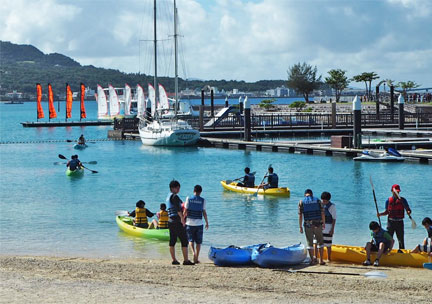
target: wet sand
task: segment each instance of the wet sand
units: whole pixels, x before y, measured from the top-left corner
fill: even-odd
[[[382,271],[388,275],[388,279],[372,279],[361,276],[297,273],[252,267],[236,268],[217,267],[206,261],[196,266],[172,266],[169,260],[145,259],[98,259],[80,258],[0,256],[0,302],[5,303],[140,303],[152,301],[167,303],[344,303],[430,303],[432,288],[431,282],[432,274],[431,270],[411,268],[367,267],[333,263],[322,266],[298,266],[293,269],[306,271],[350,273],[364,274],[369,271]]]

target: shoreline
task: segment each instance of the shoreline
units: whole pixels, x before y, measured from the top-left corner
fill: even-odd
[[[359,275],[335,275],[300,273],[292,273],[254,267],[230,268],[218,267],[209,262],[203,260],[201,264],[193,266],[172,266],[169,259],[110,258],[52,257],[0,255],[0,294],[4,303],[20,303],[24,302],[37,303],[119,303],[145,301],[163,301],[167,303],[247,303],[251,302],[268,303],[391,303],[430,303],[430,273],[425,269],[412,268],[366,267],[355,265],[332,263],[322,266],[312,266],[300,265],[292,269],[321,272],[338,272],[363,274],[370,271],[382,271],[388,275],[388,279],[372,279]]]

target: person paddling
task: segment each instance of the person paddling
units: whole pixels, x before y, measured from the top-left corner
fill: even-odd
[[[307,249],[308,249],[311,261],[310,260],[310,265],[314,265],[317,264],[317,252],[314,256],[314,246],[313,241],[315,237],[317,243],[317,247],[319,251],[320,257],[320,264],[325,266],[325,262],[323,260],[323,247],[324,243],[323,236],[323,229],[325,229],[325,216],[323,208],[320,200],[313,196],[313,193],[311,189],[307,189],[305,192],[305,196],[303,200],[300,201],[298,206],[299,222],[300,233],[303,233],[302,223],[304,227],[307,243]],[[304,222],[302,222],[304,217]]]
[[[130,215],[128,216],[134,217],[134,226],[142,228],[149,228],[148,219],[148,217],[153,217],[154,213],[145,208],[145,203],[143,200],[139,200],[136,204],[136,209],[128,214]]]
[[[401,191],[400,186],[395,183],[391,188],[392,196],[388,198],[385,204],[385,211],[381,213],[377,213],[378,217],[388,215],[387,226],[387,230],[389,234],[393,237],[395,232],[399,243],[399,249],[405,249],[404,238],[404,214],[406,209],[407,214],[411,216],[411,210],[406,199],[402,197],[400,197],[398,193]]]
[[[265,189],[274,188],[278,188],[278,176],[275,172],[274,174],[274,169],[271,167],[269,167],[268,170],[267,179],[267,183],[262,183],[261,186]]]
[[[254,188],[255,186],[254,181],[255,183],[255,178],[254,174],[250,173],[250,169],[251,168],[247,167],[244,169],[245,175],[243,178],[243,182],[242,183],[238,183],[237,186],[244,187]]]
[[[72,159],[67,162],[67,167],[69,167],[69,170],[72,171],[78,170],[82,168],[83,166],[79,159],[78,160],[78,155],[72,155],[71,158]]]
[[[82,133],[78,140],[78,144],[81,145],[85,145],[86,143],[86,141],[83,134]]]

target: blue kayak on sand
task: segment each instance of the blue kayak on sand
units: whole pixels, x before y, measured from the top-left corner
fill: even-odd
[[[257,248],[261,246],[266,246],[266,244],[258,244],[254,245],[239,247],[232,245],[226,248],[220,248],[210,247],[208,255],[208,258],[213,261],[215,265],[220,266],[243,266],[252,264],[251,256],[253,249]]]
[[[307,253],[305,246],[302,244],[295,245],[283,248],[277,248],[270,245],[268,246],[257,247],[253,249],[251,258],[253,263],[265,268],[282,267],[287,267],[285,266],[300,264],[306,259]]]

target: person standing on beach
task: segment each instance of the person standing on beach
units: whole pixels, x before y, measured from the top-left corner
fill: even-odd
[[[328,261],[331,261],[331,252],[332,240],[334,232],[336,220],[336,206],[330,200],[332,195],[328,192],[324,192],[321,194],[321,198],[324,209],[325,217],[325,228],[323,231],[323,235],[324,245],[327,249]]]
[[[184,217],[186,217],[186,232],[188,240],[194,256],[194,260],[192,261],[196,264],[199,263],[199,255],[203,238],[203,223],[202,218],[204,217],[206,223],[205,227],[207,231],[209,226],[208,221],[206,210],[206,203],[205,199],[201,197],[202,188],[199,184],[194,187],[194,195],[190,197],[187,197],[185,202]],[[196,249],[194,248],[196,243]]]
[[[399,249],[405,249],[404,240],[404,214],[406,209],[407,214],[411,216],[411,210],[406,199],[399,196],[400,186],[395,183],[391,188],[392,196],[388,198],[385,204],[385,211],[381,213],[377,213],[378,217],[388,215],[387,226],[387,231],[393,238],[395,231],[399,244]]]
[[[166,203],[168,206],[168,217],[169,215],[168,226],[170,235],[169,248],[170,253],[172,258],[172,264],[177,265],[181,264],[177,261],[175,254],[175,245],[177,241],[177,238],[179,238],[181,243],[182,249],[183,259],[184,257],[183,265],[194,265],[188,258],[188,242],[186,234],[185,223],[185,218],[184,218],[181,205],[182,205],[182,201],[178,196],[180,189],[180,184],[177,180],[172,180],[169,185],[170,191],[167,198]]]
[[[307,243],[307,247],[311,260],[310,265],[314,265],[318,263],[317,260],[317,251],[314,256],[314,246],[313,242],[315,237],[317,244],[317,249],[319,250],[320,258],[320,265],[325,265],[325,262],[323,260],[323,247],[324,243],[323,236],[323,229],[325,229],[325,213],[320,200],[313,196],[313,193],[311,189],[307,189],[305,192],[305,196],[303,200],[300,201],[298,207],[299,219],[299,223],[300,233],[303,233],[302,221],[304,226]]]

